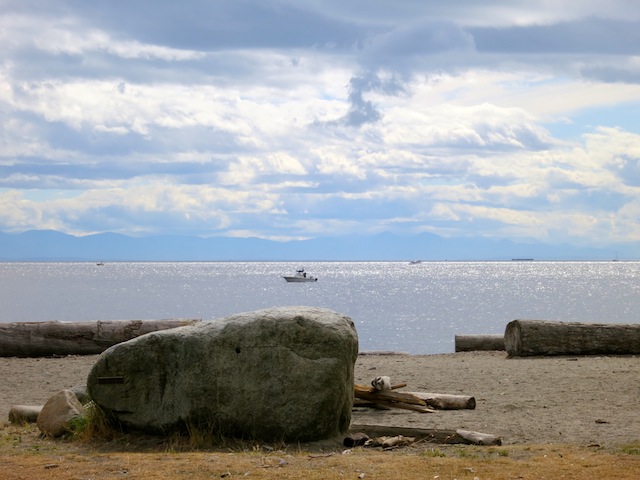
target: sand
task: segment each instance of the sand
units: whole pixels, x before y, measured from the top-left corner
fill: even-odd
[[[396,409],[385,411],[358,408],[354,410],[351,423],[439,429],[467,429],[500,436],[504,444],[564,444],[612,447],[640,441],[640,406],[638,402],[640,391],[640,356],[615,356],[508,358],[505,352],[465,352],[439,355],[361,354],[355,366],[355,382],[367,385],[378,375],[389,375],[393,383],[407,382],[408,386],[402,390],[470,395],[475,397],[477,406],[475,410],[456,410],[425,414]],[[12,405],[42,405],[53,394],[62,389],[83,385],[96,356],[70,356],[62,358],[0,358],[0,376],[3,380],[0,392],[0,414],[5,421]]]

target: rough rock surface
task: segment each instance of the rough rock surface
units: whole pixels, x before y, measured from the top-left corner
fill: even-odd
[[[68,389],[70,390],[75,394],[79,402],[84,405],[88,404],[91,400],[89,396],[88,391],[86,385],[78,385]]]
[[[59,437],[69,431],[70,423],[74,418],[85,415],[85,410],[83,406],[78,400],[76,396],[71,390],[65,389],[52,396],[44,405],[37,418],[37,426],[43,434],[53,437]]]
[[[346,432],[350,423],[354,391],[354,366],[358,352],[357,332],[350,318],[330,310],[312,307],[279,307],[240,314],[191,326],[151,333],[111,347],[98,358],[89,375],[87,385],[90,396],[98,405],[114,414],[125,426],[156,433],[187,427],[205,428],[213,434],[268,440],[313,440],[332,437]]]

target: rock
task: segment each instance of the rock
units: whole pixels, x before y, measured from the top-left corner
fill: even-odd
[[[359,433],[348,434],[343,440],[343,446],[348,447],[346,448],[351,448],[359,446],[364,446],[368,440],[370,440],[369,436],[364,433],[359,432]]]
[[[9,422],[13,424],[35,423],[39,414],[43,407],[41,406],[17,405],[11,407],[8,417]]]
[[[71,390],[65,389],[52,396],[44,405],[37,418],[37,425],[41,432],[46,435],[52,437],[57,437],[61,436],[70,430],[70,424],[73,419],[85,415],[85,410],[83,406],[78,400],[76,396]]]
[[[378,391],[386,391],[391,390],[391,381],[389,376],[377,376],[372,380],[371,385]]]
[[[80,385],[70,388],[70,389],[76,396],[78,400],[81,404],[86,405],[91,402],[86,385]]]
[[[354,369],[358,348],[357,332],[350,318],[330,310],[311,307],[280,307],[244,313],[191,326],[151,333],[111,347],[98,358],[89,375],[87,385],[90,396],[95,403],[115,416],[123,425],[151,433],[168,432],[176,429],[195,426],[213,434],[267,440],[308,441],[333,437],[345,433],[349,427],[354,394]]]

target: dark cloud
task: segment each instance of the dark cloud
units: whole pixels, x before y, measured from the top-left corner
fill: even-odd
[[[86,2],[79,0],[67,0],[67,12],[87,19],[91,24],[115,33],[119,36],[150,43],[178,48],[207,51],[223,49],[264,48],[291,48],[333,45],[345,47],[354,43],[359,34],[357,26],[325,16],[320,12],[313,11],[281,1],[257,2],[249,0],[220,1],[200,0],[191,0],[187,3],[170,0],[157,0],[150,4],[148,0],[112,0],[108,2]]]
[[[365,48],[370,57],[392,62],[399,57],[411,57],[438,54],[454,50],[465,50],[473,48],[473,37],[453,22],[439,21],[422,21],[408,24],[400,24],[395,28],[383,33],[373,36],[366,44]]]
[[[382,118],[382,114],[372,101],[366,99],[366,95],[373,92],[391,96],[407,93],[406,84],[414,73],[429,67],[429,58],[434,55],[438,55],[455,50],[468,51],[474,50],[471,36],[451,22],[439,22],[427,21],[404,25],[370,37],[365,41],[360,59],[365,71],[351,78],[349,85],[349,111],[340,122],[350,126],[358,127],[368,123],[374,123]]]
[[[438,57],[467,55],[473,52],[475,48],[472,36],[459,26],[449,21],[413,21],[408,24],[400,24],[390,30],[372,36],[366,40],[359,61],[366,68],[370,70],[388,70],[404,75],[409,76],[418,71],[422,72],[437,71],[440,64],[448,62]]]
[[[374,123],[380,119],[382,115],[372,101],[365,99],[365,95],[369,92],[375,92],[387,95],[394,95],[406,92],[405,87],[399,79],[394,77],[390,78],[383,78],[377,74],[369,73],[364,74],[352,77],[349,86],[349,101],[350,107],[348,113],[339,121],[349,126],[359,127],[367,123]]]
[[[488,27],[468,29],[474,38],[477,49],[480,53],[546,54],[561,55],[571,54],[590,55],[598,54],[627,55],[640,55],[640,21],[623,21],[600,18],[589,18],[568,22],[562,22],[545,25],[537,25],[515,26],[504,28]]]
[[[586,79],[608,83],[623,83],[636,84],[640,83],[640,67],[635,65],[613,66],[588,66],[580,67],[579,70],[580,74]]]
[[[212,179],[215,172],[221,169],[221,165],[212,162],[208,163],[196,162],[159,162],[151,164],[141,160],[137,162],[128,159],[108,158],[101,162],[97,162],[74,164],[66,163],[44,158],[22,158],[19,165],[0,165],[0,186],[15,187],[17,182],[28,178],[55,179],[56,188],[72,188],[80,182],[87,180],[120,180],[146,176],[152,174],[157,176],[170,175],[180,179],[185,183],[193,184],[206,183]],[[183,181],[186,177],[191,181]]]

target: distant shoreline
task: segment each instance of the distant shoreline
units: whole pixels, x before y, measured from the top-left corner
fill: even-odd
[[[57,262],[231,262],[308,262],[377,261],[408,262],[415,259],[426,261],[509,261],[515,258],[534,258],[538,261],[610,261],[614,258],[640,259],[640,244],[613,244],[603,247],[587,247],[578,245],[531,242],[522,243],[508,238],[463,237],[445,237],[430,233],[403,235],[385,232],[374,235],[349,235],[296,240],[278,241],[255,237],[240,237],[181,235],[164,235],[136,237],[108,232],[78,236],[50,230],[32,230],[19,233],[0,233],[0,251],[4,257],[0,261]],[[254,252],[261,252],[259,259]]]

